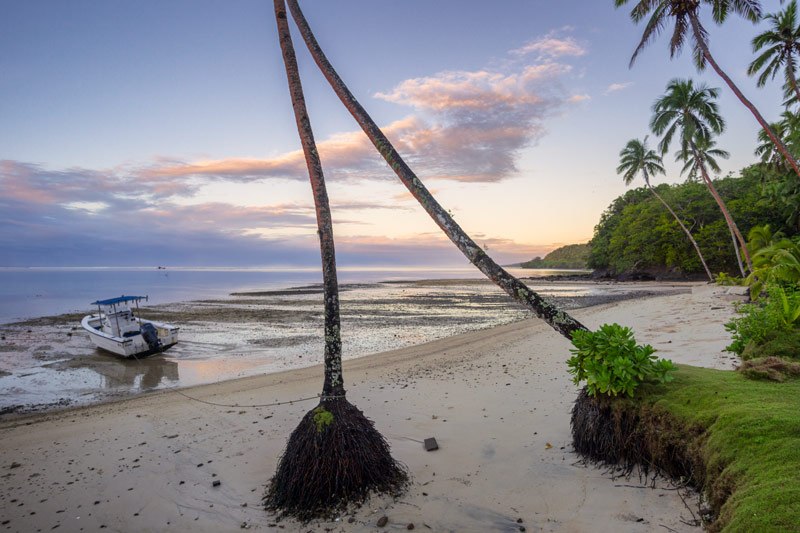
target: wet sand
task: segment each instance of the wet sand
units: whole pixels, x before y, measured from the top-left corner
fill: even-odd
[[[196,401],[173,391],[162,391],[117,402],[28,416],[0,419],[0,513],[3,531],[237,531],[243,528],[264,531],[351,531],[404,530],[413,522],[415,529],[442,531],[578,531],[694,531],[691,494],[685,506],[678,490],[658,480],[653,488],[642,479],[616,479],[606,471],[580,464],[570,447],[569,412],[577,391],[566,372],[569,343],[535,318],[348,361],[344,373],[349,400],[365,412],[391,444],[393,455],[408,466],[413,478],[407,492],[398,499],[379,497],[335,521],[300,525],[291,521],[277,522],[260,508],[261,497],[290,433],[314,401],[262,408],[248,406],[313,396],[321,389],[322,372],[318,366],[185,389]],[[721,351],[729,340],[723,326],[733,313],[732,301],[740,298],[726,288],[690,283],[691,292],[623,301],[575,311],[575,315],[591,329],[612,321],[633,327],[639,341],[653,344],[661,355],[677,362],[729,369],[737,361]],[[426,453],[420,441],[435,436],[441,449]],[[379,529],[375,523],[385,514],[389,524]],[[219,407],[198,400],[232,406]]]
[[[83,313],[39,318],[0,327],[0,415],[90,404],[173,387],[183,387],[310,366],[322,362],[322,288],[313,286],[294,289],[234,293],[231,297],[143,307],[143,317],[181,326],[180,342],[162,355],[141,361],[123,359],[96,349],[79,325]],[[353,358],[405,347],[466,332],[485,329],[529,318],[531,314],[487,280],[459,279],[343,285],[341,290],[344,357]],[[626,299],[687,290],[679,284],[556,283],[528,281],[562,308],[571,309]]]

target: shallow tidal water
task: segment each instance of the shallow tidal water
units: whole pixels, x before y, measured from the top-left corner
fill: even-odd
[[[84,404],[175,387],[183,387],[314,365],[323,362],[323,312],[321,288],[315,285],[291,290],[261,290],[183,302],[145,306],[141,316],[181,326],[180,342],[165,353],[140,360],[126,360],[95,348],[79,324],[84,313],[75,313],[0,325],[0,414],[31,411]],[[340,291],[344,359],[348,359],[413,345],[474,330],[486,329],[533,316],[489,281],[473,279],[425,280],[341,285]],[[686,290],[678,286],[666,284],[618,284],[587,282],[528,282],[530,287],[567,310],[617,300]]]

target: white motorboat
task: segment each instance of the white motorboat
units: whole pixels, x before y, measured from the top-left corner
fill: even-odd
[[[91,303],[98,306],[98,313],[85,316],[81,324],[97,347],[127,358],[137,358],[163,352],[178,342],[179,327],[143,319],[135,315],[130,307],[130,303],[135,303],[138,312],[138,301],[147,300],[147,296],[121,296],[116,298],[101,300]]]

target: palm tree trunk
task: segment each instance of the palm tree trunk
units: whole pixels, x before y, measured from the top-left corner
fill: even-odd
[[[567,313],[558,309],[507,272],[495,262],[467,235],[441,206],[400,156],[380,129],[351,93],[327,59],[316,40],[296,0],[287,0],[290,10],[311,54],[324,75],[342,102],[359,124],[362,129],[403,183],[447,236],[477,268],[515,299],[519,301],[561,334],[570,340],[575,330],[588,329]]]
[[[740,252],[739,251],[738,241],[733,230],[729,225],[729,230],[733,245],[738,266],[739,266],[742,278],[746,278],[746,273],[743,266]]]
[[[281,49],[286,69],[293,108],[311,183],[315,204],[322,261],[324,296],[324,331],[325,335],[323,396],[345,396],[342,377],[340,320],[338,287],[331,213],[321,164],[307,112],[301,83],[287,19],[284,0],[274,0]]]
[[[703,56],[712,66],[712,67],[731,89],[739,99],[752,113],[765,132],[795,171],[800,177],[800,167],[798,163],[778,137],[757,109],[742,93],[735,84],[719,66],[710,53],[702,37],[699,22],[694,12],[690,12],[689,17],[694,34],[695,39],[703,54]],[[751,264],[748,257],[748,265]]]
[[[693,155],[700,170],[706,184],[721,210],[726,221],[731,231],[735,233],[738,243],[734,239],[734,248],[737,249],[740,244],[744,252],[748,268],[751,273],[753,269],[749,254],[747,250],[746,244],[735,222],[729,213],[725,204],[709,177],[703,163],[698,154],[694,142],[690,142]],[[742,273],[743,277],[746,275],[744,271]]]
[[[689,231],[671,208],[655,190],[650,184],[649,181],[646,181],[648,188],[672,215],[685,233],[693,245],[709,278],[709,281],[713,281],[713,276],[708,267],[697,243]]]

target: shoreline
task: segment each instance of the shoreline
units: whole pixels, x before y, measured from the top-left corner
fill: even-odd
[[[374,531],[377,519],[386,514],[391,529],[409,525],[443,531],[517,531],[520,524],[541,531],[611,530],[652,531],[663,525],[677,531],[700,531],[681,522],[692,520],[680,497],[668,485],[613,481],[605,471],[577,464],[571,450],[568,413],[577,392],[566,371],[569,343],[536,318],[345,361],[344,376],[349,400],[371,418],[392,447],[392,454],[412,471],[412,483],[401,498],[376,497],[338,522],[313,522],[304,529],[329,528],[333,531]],[[104,525],[121,531],[159,530],[234,531],[241,527],[271,531],[277,522],[260,508],[261,495],[288,437],[304,413],[313,408],[315,401],[264,408],[242,407],[316,395],[321,388],[321,370],[312,367],[183,389],[197,399],[239,407],[216,407],[194,401],[170,390],[103,404],[0,420],[3,431],[0,463],[6,482],[0,492],[0,509],[11,532],[58,527],[96,529]],[[729,340],[722,324],[730,318],[737,295],[724,287],[695,284],[691,293],[615,302],[574,312],[590,328],[614,321],[633,327],[638,342],[654,344],[660,356],[682,363],[731,369],[736,361],[720,351]],[[426,453],[419,441],[435,436],[441,449]],[[291,531],[300,526],[288,521],[281,524]]]
[[[0,389],[6,390],[0,400],[0,418],[88,404],[157,391],[309,366],[322,362],[321,338],[313,334],[322,328],[321,292],[315,286],[303,286],[292,289],[238,293],[222,299],[201,300],[142,308],[144,317],[181,326],[181,339],[175,347],[157,356],[131,362],[95,349],[78,325],[82,314],[67,314],[30,320],[0,327],[0,372]],[[342,293],[343,348],[346,360],[419,344],[469,331],[482,330],[533,316],[487,280],[444,279],[367,284],[345,284]],[[535,286],[559,307],[567,310],[688,290],[692,284],[670,283],[615,284],[544,281]]]

